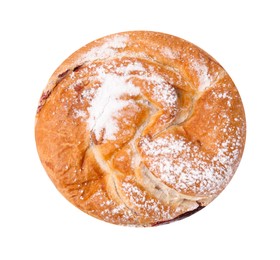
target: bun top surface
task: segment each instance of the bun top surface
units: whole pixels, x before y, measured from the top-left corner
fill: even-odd
[[[112,223],[147,226],[173,219],[187,212],[208,204],[225,188],[236,170],[241,158],[245,143],[246,125],[243,105],[235,85],[225,70],[208,54],[193,44],[174,36],[154,32],[136,31],[111,35],[92,42],[78,50],[62,63],[50,79],[40,101],[36,118],[35,132],[38,151],[43,165],[53,182],[63,195],[75,205],[89,214]]]

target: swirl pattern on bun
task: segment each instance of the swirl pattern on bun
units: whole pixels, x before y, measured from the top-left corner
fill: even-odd
[[[136,31],[110,35],[92,42],[78,50],[62,63],[51,77],[40,99],[36,117],[35,134],[38,152],[44,168],[59,191],[72,203],[85,212],[97,218],[114,224],[144,226],[151,226],[171,221],[192,213],[209,204],[227,185],[238,167],[244,149],[246,129],[245,115],[241,99],[233,82],[225,70],[208,54],[196,46],[180,38],[162,33],[143,31]]]

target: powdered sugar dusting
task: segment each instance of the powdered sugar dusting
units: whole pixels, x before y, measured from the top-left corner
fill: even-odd
[[[101,215],[104,219],[105,220],[110,222],[115,218],[119,223],[119,221],[125,223],[134,222],[136,217],[133,212],[129,209],[123,204],[119,204],[112,200],[108,198],[104,191],[100,189],[94,193],[91,198],[91,200],[96,201],[101,201],[101,203],[98,203],[98,209],[90,211],[92,213]]]
[[[93,48],[84,55],[81,58],[79,63],[87,61],[91,61],[99,59],[103,59],[108,58],[113,56],[117,53],[118,49],[126,48],[126,44],[129,39],[128,35],[116,35],[112,38],[110,38],[105,41],[101,46]]]
[[[165,110],[170,109],[175,109],[177,105],[178,97],[177,99],[177,94],[174,87],[167,83],[163,78],[159,77],[153,77],[148,79],[152,80],[150,81],[155,84],[154,88],[152,90],[152,97],[156,102],[161,103],[163,107]]]
[[[85,118],[87,115],[85,111],[83,110],[74,110],[74,118]]]
[[[163,47],[161,50],[161,53],[166,57],[170,59],[176,59],[178,57],[178,53],[174,52],[171,48],[167,47]]]
[[[238,141],[228,140],[220,144],[217,150],[217,154],[213,157],[203,151],[196,145],[187,141],[181,136],[174,137],[173,135],[166,135],[168,136],[158,138],[153,141],[151,141],[146,138],[141,141],[141,148],[145,155],[148,156],[148,167],[150,171],[157,175],[158,174],[160,179],[166,183],[174,187],[180,192],[185,192],[190,191],[202,196],[214,194],[218,191],[222,190],[224,186],[228,183],[233,173],[233,168],[239,153],[238,147],[240,143]],[[230,149],[234,150],[230,153]]]
[[[135,86],[130,82],[123,76],[119,76],[115,74],[106,74],[104,69],[100,68],[98,76],[101,82],[101,86],[96,92],[95,97],[91,101],[89,109],[88,108],[89,113],[88,126],[90,130],[94,132],[97,140],[100,140],[102,132],[104,129],[103,138],[109,140],[116,140],[115,134],[118,132],[119,128],[115,119],[119,111],[131,104],[134,104],[134,101],[130,99],[128,100],[124,100],[120,99],[125,95],[129,95],[131,97],[137,96],[140,92],[139,88]]]
[[[125,76],[129,76],[132,72],[136,71],[141,75],[143,75],[146,71],[142,64],[139,62],[134,62],[132,63],[128,63],[127,65],[123,65],[117,68],[116,67],[116,72],[119,73],[121,73],[125,75]]]
[[[152,198],[148,198],[147,192],[140,189],[136,186],[128,182],[123,182],[122,185],[122,190],[124,191],[130,202],[133,206],[138,208],[138,210],[144,210],[146,218],[147,217],[152,217],[156,218],[155,221],[158,221],[163,219],[167,220],[171,218],[170,212],[170,209],[164,209],[163,204],[162,206],[159,202]]]
[[[206,90],[206,89],[210,87],[211,79],[209,74],[208,73],[208,68],[202,61],[198,61],[193,59],[191,61],[192,66],[196,71],[198,75],[199,79],[199,85],[198,90],[202,92]]]
[[[110,65],[94,67],[94,74],[88,78],[100,81],[98,88],[97,86],[94,92],[94,98],[90,92],[90,96],[88,112],[89,116],[87,120],[89,130],[95,134],[96,140],[116,140],[116,135],[119,130],[118,122],[117,119],[121,110],[128,106],[137,106],[136,102],[134,99],[136,96],[142,94],[140,88],[133,83],[135,78],[139,79],[145,82],[146,89],[150,94],[153,101],[162,109],[174,116],[177,110],[177,94],[175,88],[170,84],[161,76],[154,71],[153,67],[144,68],[141,62],[136,61],[132,62],[126,61],[117,66],[114,62]],[[84,115],[77,111],[76,115]]]

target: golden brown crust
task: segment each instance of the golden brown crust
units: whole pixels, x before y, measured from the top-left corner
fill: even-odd
[[[83,47],[63,62],[51,77],[42,95],[37,111],[35,133],[38,152],[44,167],[59,191],[72,203],[88,214],[111,223],[127,225],[149,226],[171,220],[208,204],[223,190],[232,177],[240,162],[245,142],[246,126],[244,110],[238,91],[227,73],[213,58],[196,46],[177,37],[160,33],[140,31],[115,34],[99,39]]]

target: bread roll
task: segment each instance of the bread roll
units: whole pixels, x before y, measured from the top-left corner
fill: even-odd
[[[96,40],[81,48],[64,61],[52,75],[41,97],[36,116],[35,134],[38,152],[43,166],[58,190],[72,203],[86,213],[101,220],[120,225],[151,226],[169,222],[191,214],[209,204],[227,185],[238,167],[244,148],[246,128],[245,115],[241,99],[233,82],[225,70],[208,54],[193,44],[177,37],[161,33],[145,31],[136,31],[115,34]]]

